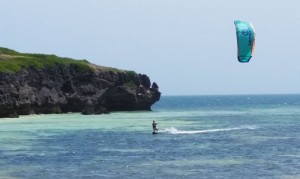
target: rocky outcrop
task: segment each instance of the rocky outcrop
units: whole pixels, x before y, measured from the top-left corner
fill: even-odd
[[[113,111],[151,110],[151,105],[160,99],[160,94],[157,83],[151,84],[148,75],[138,74],[131,71],[118,70],[105,68],[93,65],[93,70],[84,70],[80,69],[75,65],[68,65],[59,64],[41,68],[28,67],[16,73],[12,73],[0,72],[0,117],[16,117],[19,115],[56,113],[79,112],[83,114],[96,114],[107,113]]]

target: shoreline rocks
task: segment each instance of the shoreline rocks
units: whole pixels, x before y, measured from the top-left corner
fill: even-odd
[[[76,65],[55,64],[55,65],[39,68],[31,67],[22,69],[21,71],[14,73],[8,73],[0,72],[0,117],[18,117],[18,115],[41,114],[79,112],[83,114],[99,114],[108,113],[112,111],[123,111],[146,110],[151,110],[151,106],[160,99],[160,94],[158,86],[155,82],[151,85],[150,78],[144,74],[136,74],[135,72],[105,68],[99,66],[93,65],[93,71],[79,69]]]

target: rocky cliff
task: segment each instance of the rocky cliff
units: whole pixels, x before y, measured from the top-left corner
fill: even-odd
[[[160,99],[160,94],[157,83],[151,84],[148,76],[143,74],[137,74],[133,71],[129,71],[116,69],[94,65],[84,60],[79,63],[75,60],[57,57],[52,55],[28,54],[23,54],[13,51],[8,51],[8,49],[0,48],[0,117],[16,117],[19,115],[56,113],[79,112],[86,114],[96,114],[107,113],[113,111],[151,110],[151,105]]]

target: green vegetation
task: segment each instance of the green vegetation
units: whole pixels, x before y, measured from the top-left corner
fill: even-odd
[[[0,47],[0,54],[14,55],[20,54],[19,53],[13,50],[6,48],[4,48]]]
[[[125,71],[127,75],[130,80],[134,80],[136,77],[137,76],[139,75],[134,71]]]
[[[61,65],[66,65],[64,66],[72,65],[77,69],[81,71],[94,71],[89,62],[85,60],[75,60],[70,58],[66,58],[58,57],[55,55],[36,54],[24,53],[20,53],[10,49],[0,47],[0,72],[4,72],[13,73],[18,72],[25,68],[33,67],[38,69],[43,68],[48,66]]]
[[[125,87],[132,88],[136,88],[137,86],[134,81],[135,81],[135,80],[138,75],[135,71],[129,71],[125,70],[125,72],[128,78],[129,82],[125,83],[124,86]]]
[[[133,82],[135,81],[130,81],[126,83],[122,86],[129,88],[135,88],[138,86]]]

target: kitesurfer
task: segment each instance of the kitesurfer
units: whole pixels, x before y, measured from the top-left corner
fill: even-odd
[[[157,126],[157,124],[154,120],[152,124],[153,129],[153,133],[156,133],[154,132],[158,131]]]

